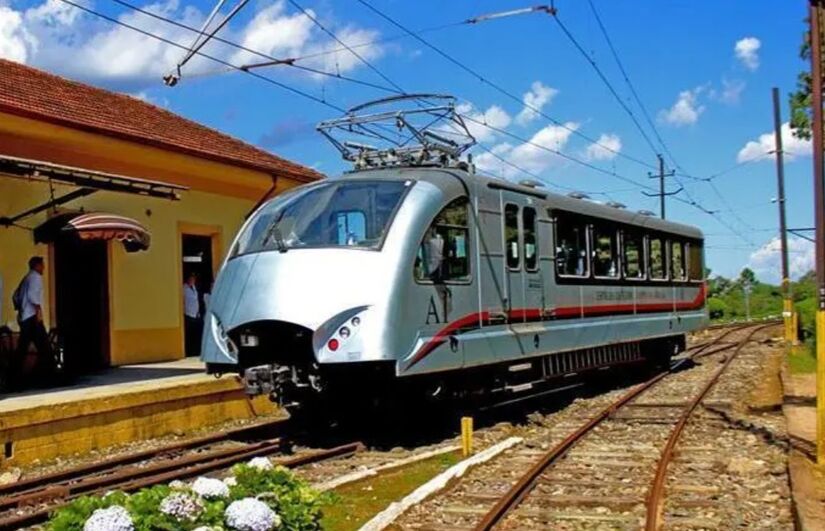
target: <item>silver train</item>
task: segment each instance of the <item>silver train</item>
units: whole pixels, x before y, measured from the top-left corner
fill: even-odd
[[[240,373],[250,394],[266,393],[287,406],[319,403],[334,404],[360,397],[406,394],[432,398],[473,395],[515,397],[565,386],[571,376],[623,364],[665,361],[685,346],[685,333],[706,326],[703,236],[699,229],[577,197],[549,193],[529,183],[522,185],[477,175],[468,163],[450,166],[367,169],[295,189],[262,205],[242,227],[217,277],[204,330],[202,357],[210,373]]]

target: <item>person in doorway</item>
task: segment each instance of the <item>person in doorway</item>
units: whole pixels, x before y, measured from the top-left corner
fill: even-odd
[[[200,337],[201,329],[199,292],[196,285],[197,277],[196,273],[192,272],[188,274],[183,287],[184,296],[185,346],[186,356],[197,356],[200,352]]]
[[[19,313],[17,318],[20,329],[20,333],[16,353],[10,367],[10,373],[16,376],[22,369],[23,363],[29,350],[30,345],[34,343],[39,360],[47,359],[49,350],[48,334],[44,325],[43,310],[43,274],[45,267],[43,257],[35,256],[28,261],[29,270],[19,284],[12,297],[15,310]]]

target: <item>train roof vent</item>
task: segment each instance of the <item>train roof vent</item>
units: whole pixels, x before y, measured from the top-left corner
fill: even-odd
[[[625,209],[626,205],[622,203],[615,201],[607,201],[609,202],[605,203],[607,206],[618,209]]]
[[[590,199],[590,196],[582,192],[575,192],[575,191],[567,194],[570,198],[585,200]]]
[[[525,179],[518,182],[519,185],[531,188],[539,188],[544,187],[544,183],[541,182],[541,181],[529,179]]]
[[[640,210],[637,212],[641,215],[645,216],[652,217],[656,215],[655,213],[649,210]]]
[[[363,169],[405,166],[425,166],[456,167],[461,164],[460,156],[476,142],[462,116],[457,110],[454,97],[434,94],[406,94],[373,101],[350,108],[342,117],[321,122],[316,128],[322,134],[340,151],[344,159],[353,163],[356,170]]]

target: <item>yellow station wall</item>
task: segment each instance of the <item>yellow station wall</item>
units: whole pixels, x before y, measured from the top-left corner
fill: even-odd
[[[109,242],[110,354],[112,365],[179,359],[183,356],[181,232],[213,236],[213,263],[218,267],[245,215],[272,185],[273,178],[268,174],[90,133],[0,113],[0,153],[187,186],[191,189],[181,192],[181,201],[173,201],[130,194],[100,191],[60,207],[64,209],[108,212],[134,218],[149,229],[153,239],[148,251],[127,254],[119,242]],[[55,325],[52,308],[53,294],[48,245],[35,245],[30,231],[20,227],[0,228],[0,274],[3,278],[2,319],[6,322],[14,319],[10,298],[13,290],[26,271],[28,257],[37,254],[47,258],[45,312],[50,325]],[[48,201],[51,192],[47,184],[0,175],[0,216],[10,216]],[[48,214],[42,213],[19,222],[30,229],[46,220]],[[301,183],[278,176],[276,193]],[[56,185],[53,192],[56,197],[76,188]]]

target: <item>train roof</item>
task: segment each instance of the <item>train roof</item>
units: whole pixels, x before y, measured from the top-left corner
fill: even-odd
[[[607,219],[652,230],[660,231],[700,240],[704,238],[703,233],[696,227],[689,225],[661,219],[649,213],[630,210],[597,202],[587,198],[575,197],[554,193],[540,187],[529,186],[486,175],[470,172],[461,168],[429,167],[397,167],[382,169],[368,169],[345,174],[344,178],[350,179],[388,177],[406,178],[429,181],[438,180],[438,174],[451,173],[469,182],[475,182],[492,189],[502,189],[538,198],[547,201],[550,207],[584,215]]]

